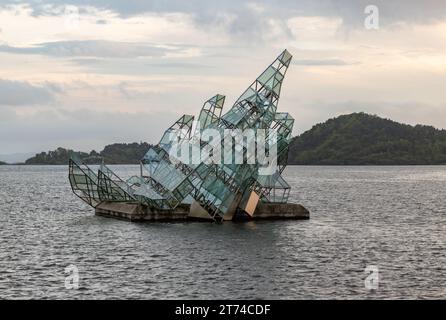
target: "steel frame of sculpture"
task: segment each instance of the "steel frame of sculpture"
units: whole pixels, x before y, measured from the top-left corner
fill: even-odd
[[[253,194],[258,201],[286,203],[291,188],[281,175],[286,165],[294,120],[288,113],[277,112],[282,83],[292,58],[288,51],[284,50],[278,57],[243,93],[228,112],[222,115],[225,96],[218,94],[205,102],[194,127],[194,115],[184,115],[165,131],[158,144],[150,148],[141,161],[141,171],[139,176],[134,176],[125,181],[120,178],[109,168],[103,164],[99,167],[97,175],[74,154],[69,161],[69,179],[73,192],[93,208],[103,201],[130,202],[139,203],[160,210],[172,210],[182,203],[190,204],[195,201],[206,211],[213,220],[218,222],[232,218],[236,211],[245,211],[245,206]],[[257,142],[248,137],[246,143],[237,144],[233,149],[232,157],[240,157],[247,162],[235,163],[215,162],[210,155],[199,161],[186,161],[172,152],[174,145],[188,151],[196,147],[200,152],[211,150],[217,146],[227,148],[227,141],[233,141],[227,130],[246,130],[244,129],[269,130],[266,137],[275,136],[274,145],[265,145],[267,154],[274,147],[276,154],[277,167],[274,172],[267,174],[259,174],[263,159],[249,159],[248,144]],[[210,142],[202,137],[203,132],[210,129],[218,133],[225,139]]]

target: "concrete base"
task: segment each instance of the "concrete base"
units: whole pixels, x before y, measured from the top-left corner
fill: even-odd
[[[189,221],[198,220],[213,221],[208,217],[203,216],[201,212],[197,214],[195,206],[184,205],[180,205],[173,210],[154,210],[146,206],[134,203],[118,202],[101,202],[95,209],[96,215],[137,222],[138,221]],[[239,213],[235,215],[233,220],[260,220],[299,219],[309,219],[309,211],[301,205],[292,203],[263,203],[259,202],[252,217]]]
[[[270,219],[274,220],[285,219],[310,219],[310,214],[308,210],[300,204],[290,203],[267,203],[259,202],[252,217],[250,217],[250,220],[261,220]]]
[[[121,202],[101,202],[95,209],[96,215],[132,221],[185,221],[188,217],[190,209],[190,205],[180,205],[174,210],[153,210],[149,207],[138,204]]]

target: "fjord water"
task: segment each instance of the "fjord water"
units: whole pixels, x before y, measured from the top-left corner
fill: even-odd
[[[0,299],[32,298],[39,299],[101,299],[110,298],[161,299],[170,298],[267,299],[352,298],[365,299],[446,298],[446,166],[382,167],[288,167],[284,175],[292,186],[291,199],[306,206],[312,214],[309,221],[287,221],[214,224],[210,223],[132,223],[95,216],[92,209],[71,193],[66,166],[0,166]],[[79,271],[79,290],[65,289],[65,267],[75,265]],[[365,287],[365,268],[372,265],[378,267],[379,287],[371,291]],[[138,173],[138,166],[112,166],[122,177]]]

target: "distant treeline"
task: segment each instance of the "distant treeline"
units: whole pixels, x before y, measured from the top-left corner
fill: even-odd
[[[108,145],[101,151],[99,153],[94,150],[89,153],[83,152],[77,152],[81,158],[85,160],[85,162],[90,164],[101,163],[103,161],[108,164],[137,164],[139,162],[150,147],[149,143],[143,142],[139,143],[117,143]],[[31,165],[36,164],[56,165],[63,164],[67,164],[71,153],[76,152],[70,149],[58,148],[54,151],[42,152],[27,160],[26,160],[25,164]]]
[[[316,125],[312,129],[292,139],[290,146],[288,163],[300,165],[425,165],[446,164],[446,131],[437,129],[433,127],[420,125],[412,126],[399,123],[373,115],[362,113],[354,113],[337,117]],[[107,164],[137,164],[151,146],[147,142],[139,143],[117,143],[108,145],[99,153],[93,150],[89,153],[81,152],[80,157],[86,159],[86,163],[99,163],[103,160]],[[68,164],[69,155],[74,151],[58,147],[55,151],[43,152],[27,160],[25,164]]]

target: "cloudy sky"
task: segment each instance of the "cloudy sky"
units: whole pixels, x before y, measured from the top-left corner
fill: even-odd
[[[162,131],[184,113],[196,114],[206,99],[217,93],[226,94],[226,110],[250,83],[283,49],[287,48],[294,57],[283,88],[279,109],[290,112],[295,119],[295,135],[307,130],[314,124],[340,114],[363,111],[411,124],[422,123],[446,129],[446,0],[385,0],[349,1],[345,0],[225,1],[208,0],[144,1],[37,0],[33,1],[0,1],[0,154],[31,152],[54,149],[59,146],[88,151],[92,149],[100,150],[107,143],[142,141],[157,142]],[[365,9],[371,3],[379,8],[379,29],[369,29],[364,26]]]

